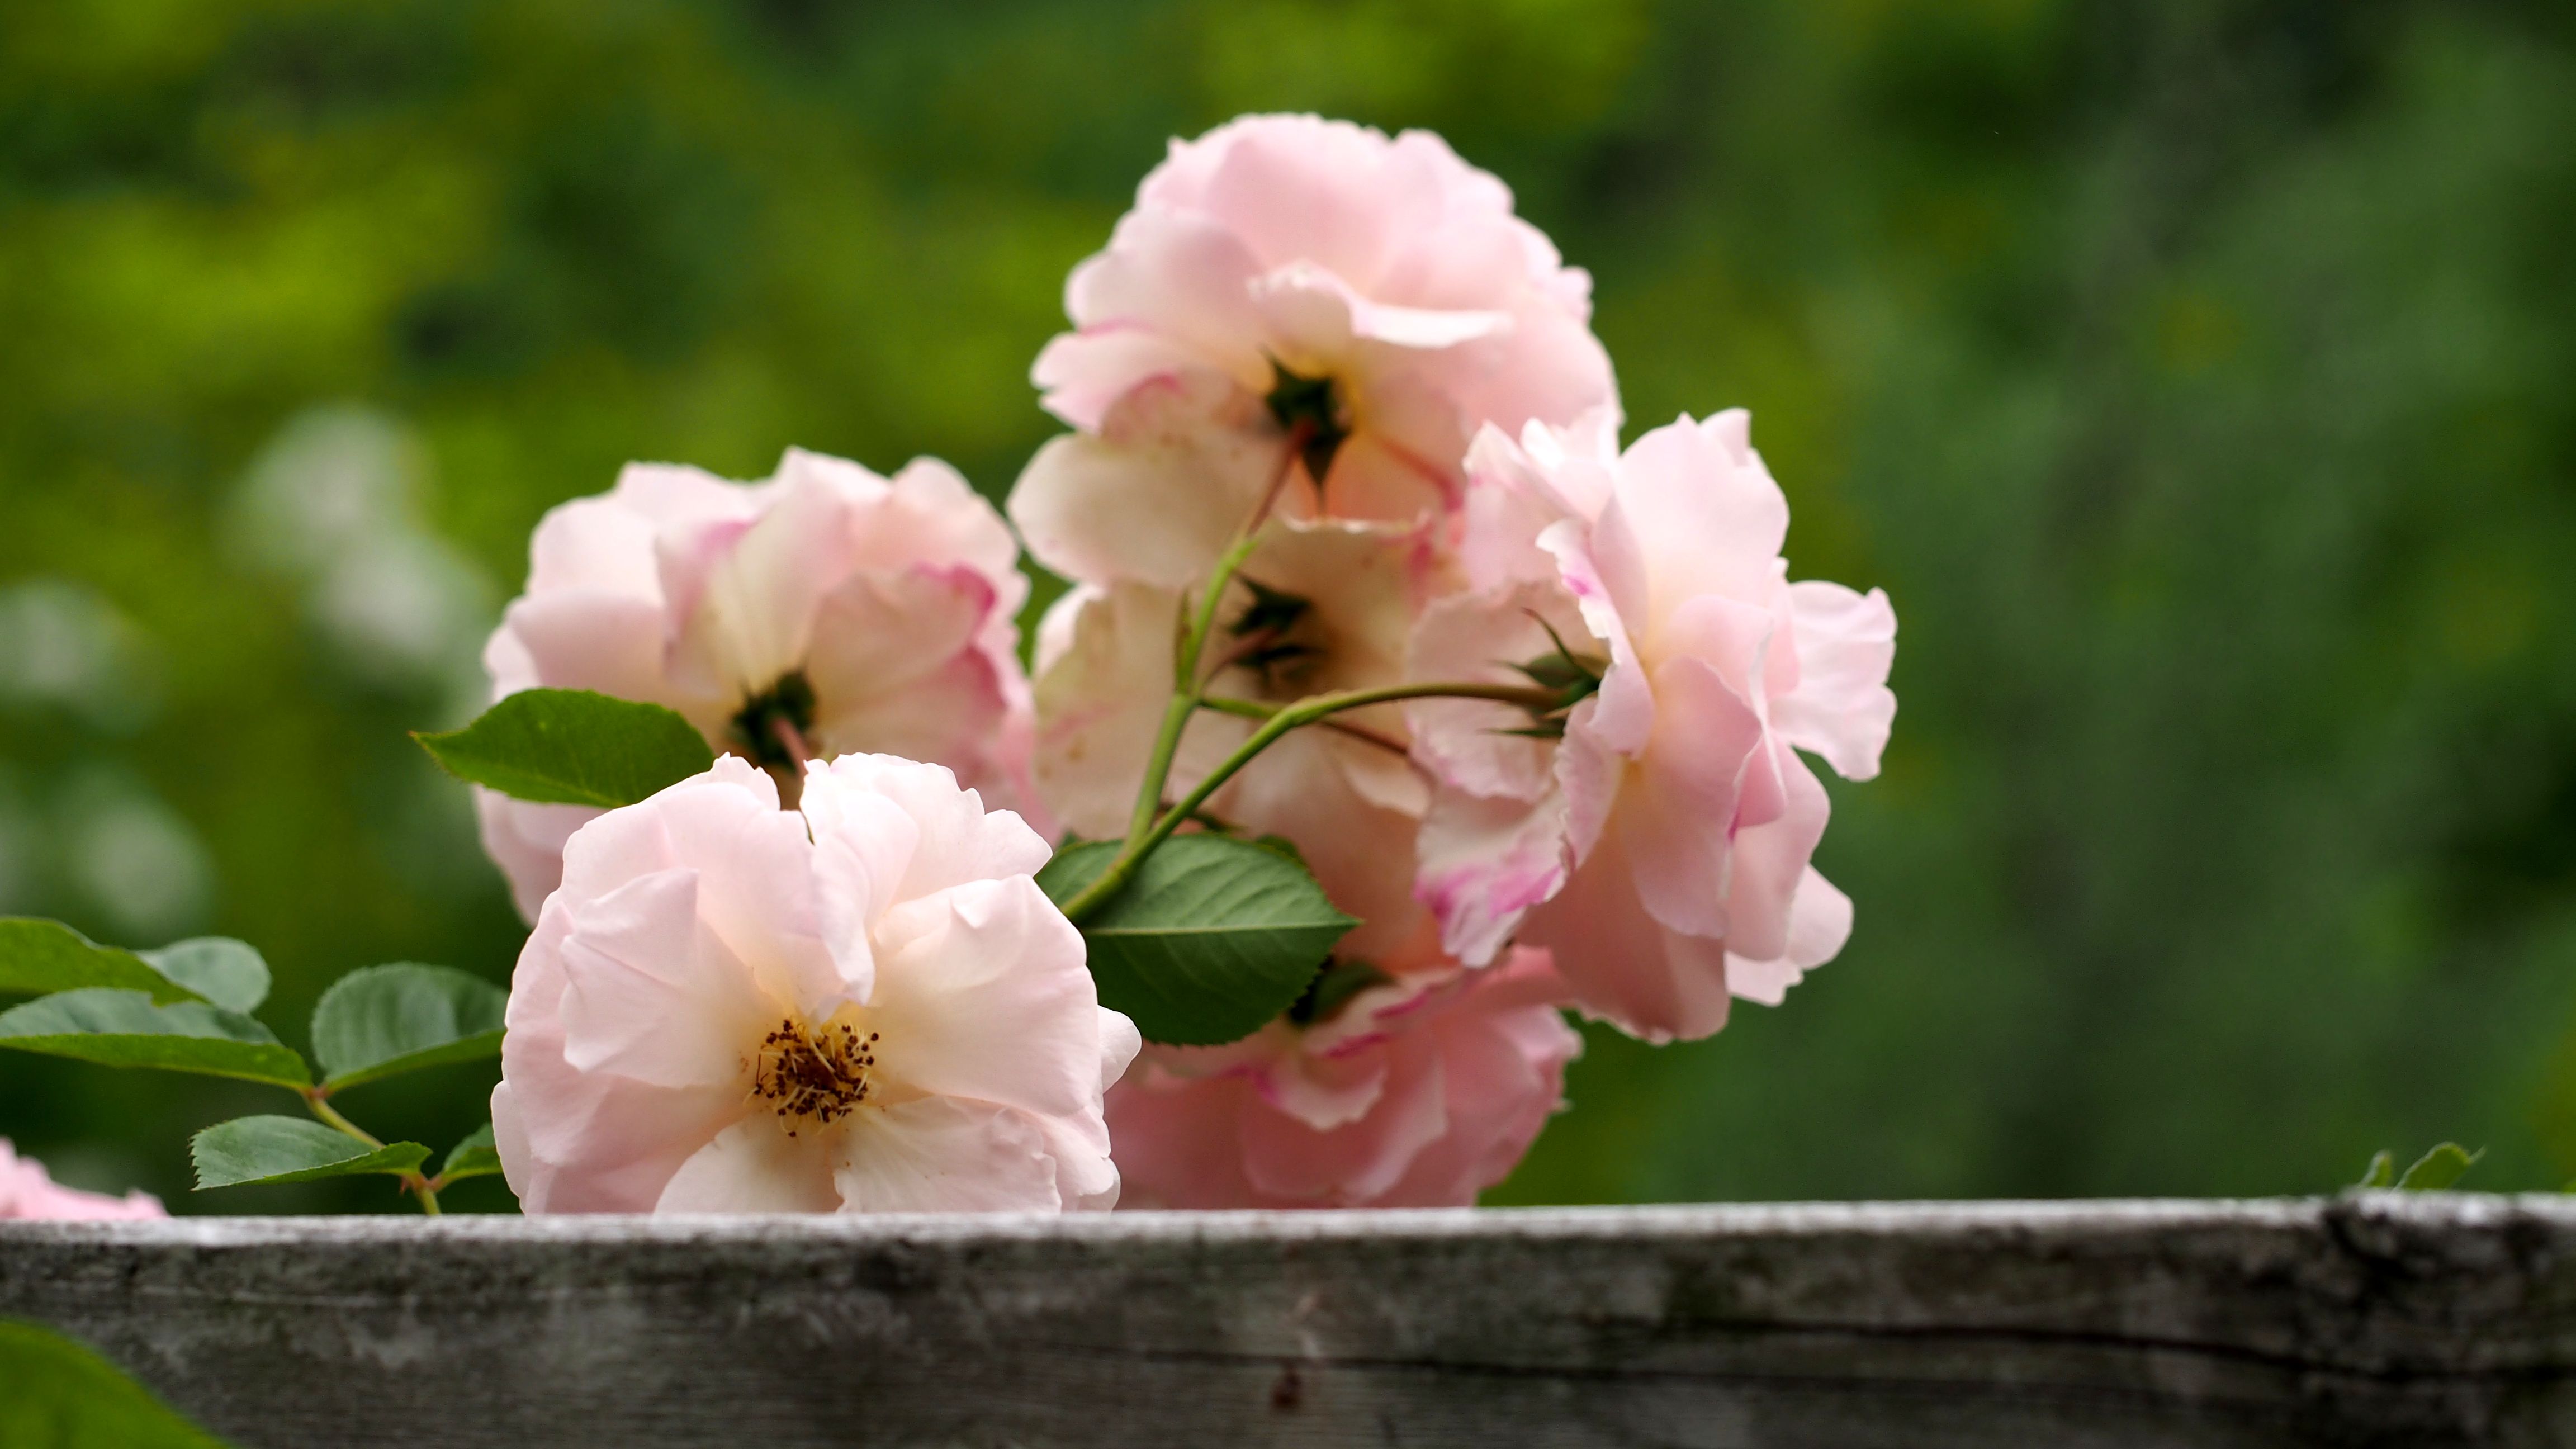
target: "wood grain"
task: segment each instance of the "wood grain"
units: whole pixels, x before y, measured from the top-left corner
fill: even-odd
[[[87,1340],[242,1446],[1119,1445],[1965,1446],[2576,1445],[2576,1204],[2554,1198],[2373,1194],[2326,1201],[1771,1206],[1357,1214],[1134,1214],[1084,1219],[201,1219],[153,1224],[0,1224],[0,1314],[50,1322]]]

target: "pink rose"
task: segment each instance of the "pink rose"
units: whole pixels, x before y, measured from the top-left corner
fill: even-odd
[[[1526,682],[1503,664],[1548,660],[1598,677],[1598,687],[1562,720],[1562,740],[1528,736],[1529,717],[1505,706],[1449,698],[1410,707],[1415,756],[1439,781],[1420,839],[1419,894],[1440,918],[1447,947],[1471,963],[1488,959],[1513,935],[1551,948],[1579,1006],[1649,1040],[1704,1037],[1723,1026],[1730,994],[1775,1004],[1804,971],[1834,956],[1849,933],[1851,903],[1807,864],[1827,821],[1827,796],[1796,750],[1813,751],[1849,779],[1874,776],[1896,707],[1887,685],[1896,622],[1884,594],[1786,578],[1787,503],[1750,444],[1748,415],[1733,411],[1655,429],[1619,455],[1600,423],[1562,433],[1533,424],[1521,445],[1489,428],[1473,449],[1461,564],[1480,587],[1430,608],[1413,640],[1414,677]]]
[[[548,900],[516,968],[493,1121],[508,1179],[528,1213],[1107,1209],[1118,1196],[1101,1098],[1138,1049],[1138,1035],[1125,1016],[1099,1007],[1080,937],[1031,879],[1049,849],[1015,814],[991,812],[946,769],[883,755],[809,763],[799,812],[782,811],[773,778],[738,758],[581,827],[565,847],[563,885]]]
[[[1046,444],[1024,472],[1009,505],[1035,557],[1086,584],[1131,579],[1177,587],[1203,572],[1284,466],[1291,470],[1283,514],[1404,522],[1453,506],[1464,487],[1459,461],[1478,423],[1565,422],[1615,396],[1609,361],[1588,328],[1590,280],[1515,212],[1508,189],[1427,132],[1384,133],[1309,116],[1247,116],[1172,150],[1145,181],[1106,250],[1082,263],[1067,282],[1067,311],[1076,328],[1049,343],[1032,372],[1047,408],[1080,431]]]
[[[790,449],[772,480],[744,486],[678,465],[629,465],[612,492],[554,508],[535,532],[527,591],[510,605],[484,656],[498,697],[529,687],[581,688],[672,707],[696,724],[712,746],[779,770],[792,785],[804,758],[877,751],[944,764],[1004,805],[1028,807],[1029,690],[1017,661],[1015,616],[1026,591],[1011,533],[996,512],[944,463],[918,459],[889,480],[847,461]],[[564,840],[598,813],[585,807],[531,804],[478,790],[484,841],[530,920],[558,879]]]
[[[1510,1173],[1561,1101],[1563,1069],[1582,1045],[1555,1008],[1563,990],[1543,951],[1522,949],[1483,972],[1448,966],[1386,980],[1353,996],[1333,1014],[1304,1026],[1283,1019],[1241,1043],[1215,1048],[1148,1047],[1138,1067],[1109,1094],[1108,1114],[1132,1204],[1194,1209],[1464,1206]]]
[[[1208,647],[1210,695],[1273,706],[1317,693],[1398,683],[1413,622],[1448,576],[1424,529],[1365,523],[1274,521],[1240,573]],[[1364,922],[1344,948],[1376,960],[1432,934],[1430,916],[1412,898],[1414,832],[1429,799],[1426,783],[1407,757],[1404,714],[1391,704],[1339,716],[1339,727],[1299,729],[1263,752],[1208,800],[1208,813],[1251,835],[1279,834],[1293,842],[1335,903]],[[1073,831],[1093,839],[1122,837],[1172,688],[1173,629],[1184,604],[1180,590],[1134,582],[1078,589],[1059,602],[1039,631],[1035,779],[1046,805]],[[1242,717],[1203,711],[1185,731],[1166,793],[1191,789],[1256,727]]]
[[[55,1185],[42,1163],[17,1154],[8,1140],[0,1137],[0,1220],[137,1220],[166,1218],[166,1210],[157,1198],[138,1190],[120,1198]]]

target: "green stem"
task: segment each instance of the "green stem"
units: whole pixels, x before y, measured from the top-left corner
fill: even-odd
[[[385,1144],[378,1138],[361,1128],[329,1104],[322,1088],[313,1088],[301,1093],[308,1107],[319,1120],[367,1145],[371,1149],[381,1149]]]
[[[311,1112],[324,1123],[364,1144],[372,1150],[384,1147],[383,1141],[360,1127],[330,1104],[324,1088],[309,1088],[298,1092]],[[415,1172],[402,1174],[400,1180],[402,1187],[417,1197],[426,1216],[434,1216],[443,1214],[437,1195],[437,1184]]]
[[[1256,546],[1257,530],[1247,530],[1221,556],[1202,596],[1176,642],[1174,670],[1175,688],[1149,757],[1130,822],[1128,839],[1132,842],[1150,830],[1183,733],[1196,708],[1201,686],[1198,674],[1206,643],[1232,578]]]
[[[1275,707],[1252,701],[1227,699],[1201,700],[1194,688],[1175,698],[1176,707],[1186,698],[1190,713],[1202,705],[1228,713],[1263,719],[1263,723],[1187,794],[1140,832],[1132,832],[1116,857],[1101,875],[1063,904],[1064,915],[1078,924],[1127,884],[1141,866],[1143,859],[1203,806],[1211,796],[1263,750],[1290,731],[1346,711],[1410,699],[1446,697],[1481,699],[1545,710],[1562,705],[1562,692],[1526,686],[1453,681],[1378,687],[1320,695]],[[1152,799],[1159,801],[1163,775],[1156,775]],[[1161,763],[1167,774],[1168,756]]]

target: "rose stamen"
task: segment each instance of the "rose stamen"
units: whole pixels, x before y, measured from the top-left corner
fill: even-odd
[[[800,1126],[826,1127],[853,1112],[868,1096],[878,1032],[861,1036],[847,1024],[812,1032],[793,1018],[786,1018],[764,1037],[754,1062],[752,1096],[773,1104],[790,1137],[798,1136]]]

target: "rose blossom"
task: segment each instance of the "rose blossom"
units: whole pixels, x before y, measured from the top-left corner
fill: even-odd
[[[1108,1097],[1108,1115],[1132,1201],[1171,1208],[1464,1206],[1512,1170],[1561,1101],[1563,1070],[1582,1044],[1555,1009],[1564,989],[1541,950],[1517,949],[1486,971],[1465,971],[1450,963],[1382,980],[1309,1025],[1282,1018],[1244,1042],[1214,1048],[1151,1047]]]
[[[1464,484],[1459,462],[1478,423],[1564,422],[1614,397],[1610,362],[1588,328],[1590,280],[1515,212],[1509,190],[1428,132],[1384,133],[1311,116],[1246,116],[1172,149],[1146,180],[1107,248],[1073,271],[1065,300],[1075,330],[1051,340],[1032,370],[1046,408],[1080,431],[1047,443],[1018,481],[1009,507],[1036,557],[1066,577],[1102,586],[1120,578],[1181,587],[1200,575],[1287,468],[1281,513],[1409,523],[1455,504]]]
[[[166,1218],[166,1210],[157,1198],[138,1190],[120,1198],[56,1185],[41,1162],[17,1154],[9,1140],[0,1137],[0,1220],[137,1220]]]
[[[1397,683],[1402,678],[1407,637],[1425,602],[1450,580],[1424,529],[1338,521],[1272,522],[1238,576],[1217,619],[1204,664],[1211,696],[1274,706],[1318,693]],[[1256,757],[1207,801],[1207,812],[1248,833],[1289,838],[1336,904],[1363,921],[1344,946],[1374,960],[1432,932],[1429,914],[1411,897],[1415,830],[1429,799],[1425,781],[1406,756],[1404,714],[1391,704],[1339,716],[1340,728],[1311,727],[1292,732]],[[1076,590],[1058,603],[1040,629],[1036,781],[1047,806],[1074,832],[1094,838],[1122,837],[1173,685],[1173,630],[1186,601],[1179,590],[1130,582]],[[1256,728],[1250,719],[1203,710],[1186,728],[1166,792],[1173,797],[1191,789]]]
[[[1512,934],[1552,948],[1579,1006],[1649,1040],[1702,1037],[1723,1026],[1730,993],[1775,1004],[1804,971],[1834,956],[1850,931],[1851,903],[1807,864],[1827,821],[1828,799],[1796,750],[1814,751],[1848,779],[1874,777],[1896,707],[1887,685],[1896,622],[1884,594],[1785,578],[1786,501],[1749,442],[1749,416],[1739,410],[1655,429],[1618,455],[1606,419],[1563,432],[1533,424],[1520,445],[1490,428],[1475,443],[1462,565],[1480,587],[1435,604],[1416,631],[1410,668],[1417,678],[1527,682],[1502,664],[1537,661],[1597,676],[1598,687],[1562,720],[1562,741],[1529,735],[1530,717],[1503,705],[1445,698],[1411,706],[1416,756],[1439,782],[1422,834],[1419,892],[1440,918],[1447,946],[1469,962],[1489,959]]]
[[[990,812],[944,768],[881,755],[808,763],[800,811],[782,811],[773,778],[738,758],[581,827],[565,846],[563,885],[548,900],[515,970],[493,1126],[508,1179],[527,1212],[1060,1210],[1109,1208],[1118,1193],[1101,1096],[1137,1051],[1139,1037],[1125,1016],[1099,1007],[1080,937],[1031,879],[1050,851],[1015,814]]]
[[[557,506],[536,529],[527,591],[510,605],[484,656],[498,697],[531,687],[579,688],[668,706],[688,717],[715,747],[779,770],[792,787],[803,758],[876,751],[944,764],[1001,804],[1023,808],[1031,707],[1017,659],[1015,617],[1027,587],[1007,525],[947,464],[921,458],[887,480],[854,463],[790,448],[770,481],[744,486],[680,465],[630,464],[610,493]],[[478,790],[483,839],[530,920],[558,879],[564,839],[599,812],[584,807],[526,803]]]

